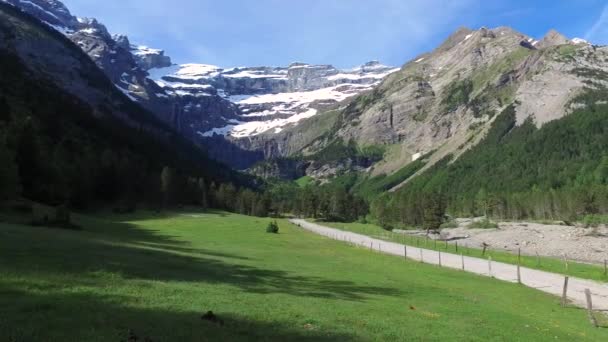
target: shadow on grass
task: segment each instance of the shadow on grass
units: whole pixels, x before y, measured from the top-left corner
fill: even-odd
[[[227,284],[248,292],[263,294],[285,294],[293,296],[311,297],[361,301],[372,295],[397,296],[401,294],[400,290],[393,288],[359,285],[349,281],[297,275],[292,272],[264,268],[242,264],[247,258],[242,256],[204,249],[191,248],[184,242],[176,241],[171,237],[145,230],[126,223],[96,221],[87,223],[93,231],[82,232],[60,231],[41,228],[32,228],[20,226],[10,226],[0,230],[0,249],[2,253],[0,260],[0,272],[9,272],[53,279],[56,274],[67,274],[79,276],[101,272],[119,274],[122,278],[148,280],[197,282],[211,284]]]
[[[202,320],[201,316],[208,308],[202,308],[200,312],[175,311],[164,308],[145,308],[127,307],[120,304],[127,302],[127,298],[68,293],[50,293],[43,294],[27,292],[3,284],[0,300],[3,309],[0,313],[0,336],[3,341],[89,341],[129,341],[130,332],[137,337],[138,341],[354,341],[355,337],[346,333],[322,331],[320,326],[303,321],[282,322],[278,318],[270,322],[255,320],[247,317],[215,310],[216,315],[224,321],[223,325]]]

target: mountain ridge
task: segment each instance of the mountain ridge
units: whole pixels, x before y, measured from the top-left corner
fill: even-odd
[[[370,62],[351,70],[341,71],[329,65],[313,65],[295,62],[287,68],[259,67],[232,68],[225,71],[218,67],[199,64],[186,64],[183,68],[194,67],[203,68],[208,66],[210,73],[222,70],[227,77],[216,77],[214,82],[201,82],[185,75],[171,75],[169,71],[176,67],[162,50],[134,44],[125,35],[113,35],[96,19],[73,16],[65,5],[56,0],[2,0],[32,14],[76,43],[87,53],[125,95],[154,113],[163,121],[169,124],[188,139],[208,149],[218,151],[215,155],[219,160],[240,168],[250,167],[251,162],[242,163],[238,159],[245,155],[253,156],[252,162],[272,156],[261,150],[248,151],[249,142],[237,140],[273,130],[279,131],[288,126],[292,126],[302,119],[316,115],[319,109],[325,109],[344,99],[368,90],[380,81],[378,74],[382,77],[393,68],[382,66],[377,62]],[[287,73],[287,82],[277,88],[278,79],[270,74],[264,75],[262,71]],[[318,82],[324,76],[336,78],[330,81],[335,87]],[[230,157],[228,150],[240,151],[236,157]],[[267,89],[261,88],[260,83],[273,84]],[[257,96],[268,95],[266,99],[253,99]],[[284,95],[272,96],[280,90]],[[229,136],[231,131],[236,131],[234,138]],[[231,94],[226,95],[226,87]],[[214,134],[222,136],[214,138]]]

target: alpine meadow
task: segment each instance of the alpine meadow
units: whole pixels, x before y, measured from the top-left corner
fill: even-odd
[[[283,2],[230,0],[223,2],[183,0],[168,2],[129,0],[120,4],[79,0],[0,0],[0,341],[143,341],[607,341],[608,337],[608,50],[608,6],[602,1],[568,2],[388,1]]]

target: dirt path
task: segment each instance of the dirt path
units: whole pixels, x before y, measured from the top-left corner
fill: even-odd
[[[491,274],[488,260],[434,251],[376,239],[363,235],[327,227],[312,223],[299,219],[291,219],[290,222],[314,233],[334,239],[347,242],[387,254],[395,255],[403,257],[407,249],[407,258],[418,261],[422,259],[424,263],[439,265],[439,255],[441,255],[441,266],[461,270],[464,261],[465,271],[480,275],[489,276],[505,281],[517,283],[517,266],[498,262],[491,262]],[[591,292],[594,310],[608,312],[608,284],[578,278],[570,277],[568,289],[568,299],[574,304],[581,307],[586,307],[585,295],[584,291],[588,288]],[[521,267],[520,271],[522,284],[535,289],[561,297],[563,289],[564,277],[563,275]]]

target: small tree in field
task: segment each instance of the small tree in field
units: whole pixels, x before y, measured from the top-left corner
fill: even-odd
[[[439,229],[444,220],[446,212],[446,208],[445,201],[442,195],[438,193],[433,193],[428,195],[424,202],[423,225],[428,234],[431,230],[435,231]]]
[[[269,223],[266,229],[266,232],[269,233],[278,234],[279,230],[279,227],[276,221],[274,221]]]

